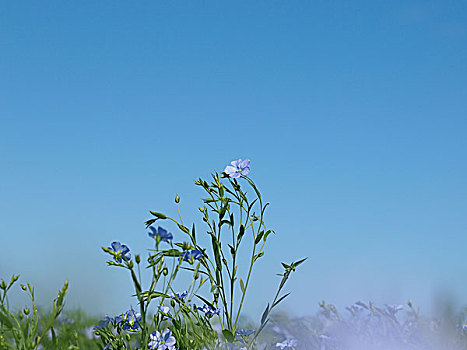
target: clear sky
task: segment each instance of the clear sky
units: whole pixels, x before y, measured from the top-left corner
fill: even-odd
[[[234,158],[251,158],[251,175],[270,204],[267,221],[276,231],[255,276],[247,306],[252,317],[257,317],[275,290],[282,262],[309,256],[309,260],[297,271],[287,288],[293,292],[284,306],[297,314],[314,314],[321,299],[342,307],[360,299],[388,303],[404,303],[409,298],[428,311],[435,296],[449,295],[460,303],[467,303],[467,2],[457,1],[192,1],[0,1],[0,276],[6,278],[15,272],[34,284],[40,301],[50,300],[66,278],[70,280],[69,306],[80,306],[91,312],[114,314],[126,310],[132,301],[129,275],[122,271],[106,267],[107,256],[99,248],[117,239],[143,255],[151,245],[144,226],[150,209],[176,214],[172,198],[180,193],[185,220],[196,220],[199,233],[203,227],[197,211],[202,193],[194,184],[195,179],[223,169]]]

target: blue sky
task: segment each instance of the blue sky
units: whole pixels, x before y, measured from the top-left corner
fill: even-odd
[[[251,173],[270,205],[267,220],[277,233],[257,270],[247,305],[248,313],[256,318],[274,292],[281,261],[310,257],[294,276],[287,288],[293,291],[284,307],[297,314],[313,314],[320,299],[342,306],[361,300],[403,304],[409,298],[428,311],[438,295],[448,295],[464,305],[467,301],[466,259],[467,232],[467,4],[462,1],[352,1],[145,1],[129,3],[110,1],[57,2],[1,2],[0,12],[0,277],[16,273],[35,284],[40,301],[50,300],[65,279],[70,279],[69,305],[100,313],[119,313],[132,304],[129,275],[107,267],[100,247],[118,239],[142,254],[152,246],[143,226],[150,209],[174,214],[173,197],[180,193],[184,217],[197,222],[199,233],[203,226],[196,212],[201,194],[192,181],[223,169],[234,158],[251,158]]]

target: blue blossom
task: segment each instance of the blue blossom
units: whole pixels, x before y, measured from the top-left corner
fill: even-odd
[[[109,248],[110,249],[117,253],[117,256],[114,256],[114,260],[119,263],[123,262],[122,261],[122,257],[125,261],[129,261],[131,258],[131,254],[129,253],[129,249],[126,245],[122,245],[120,242],[114,241]]]
[[[247,175],[250,171],[250,160],[248,159],[243,160],[241,159],[237,159],[239,160],[232,161],[230,166],[227,166],[224,171],[225,173],[229,175],[230,178],[238,178],[242,175]]]
[[[214,309],[209,306],[205,304],[203,307],[198,307],[197,309],[202,311],[204,312],[206,316],[211,317],[220,313],[220,310],[218,309]]]
[[[163,305],[159,307],[159,311],[163,314],[163,320],[170,319],[173,317],[169,314],[170,308],[167,306],[163,306]]]
[[[235,335],[238,336],[247,337],[254,333],[255,331],[252,329],[246,330],[242,328],[242,329],[235,331]]]
[[[170,296],[172,297],[170,298],[182,300],[188,295],[188,291],[186,289],[185,291],[181,293],[177,292],[176,292]]]
[[[138,331],[140,329],[141,315],[140,313],[136,313],[135,311],[131,309],[126,312],[126,313],[119,316],[119,321],[124,323],[123,324],[122,329],[134,332]]]
[[[108,316],[105,316],[105,319],[100,321],[99,321],[98,325],[93,328],[99,330],[106,328],[109,323],[114,322],[114,319]]]
[[[171,333],[170,329],[166,329],[162,331],[162,335],[159,331],[155,331],[150,334],[150,341],[147,346],[151,349],[160,350],[176,350],[175,346],[176,342],[175,336],[174,338]]]
[[[286,349],[290,349],[296,346],[297,346],[297,340],[295,339],[287,339],[280,343],[276,343],[276,347],[280,347],[281,350]]]
[[[182,254],[183,256],[183,261],[192,262],[195,260],[200,259],[203,255],[203,254],[200,250],[196,249],[191,249],[193,250],[188,250],[183,252]]]
[[[151,231],[152,232],[148,232],[148,235],[153,238],[160,241],[167,242],[168,242],[173,239],[173,235],[165,229],[159,226],[156,230],[154,227],[150,226],[149,228]]]

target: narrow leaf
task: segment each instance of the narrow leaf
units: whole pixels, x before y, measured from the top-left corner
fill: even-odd
[[[284,295],[272,305],[271,309],[276,306],[278,305],[276,304],[278,304],[290,294],[290,292]]]
[[[269,313],[269,302],[262,316],[261,320],[261,324],[263,324],[265,321]]]

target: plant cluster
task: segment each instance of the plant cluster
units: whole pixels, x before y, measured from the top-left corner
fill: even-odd
[[[250,171],[250,160],[234,160],[221,174],[213,172],[211,182],[199,178],[195,184],[203,189],[206,195],[199,210],[206,228],[209,244],[206,248],[200,244],[194,222],[189,229],[185,224],[180,213],[180,196],[174,197],[179,217],[175,218],[158,211],[150,211],[152,218],[146,221],[147,235],[155,241],[155,248],[149,250],[146,268],[152,270],[152,277],[146,289],[141,278],[141,255],[135,255],[133,260],[129,247],[117,241],[102,249],[112,257],[107,264],[128,270],[135,289],[135,296],[139,305],[137,310],[132,309],[116,317],[108,317],[96,327],[95,332],[100,338],[104,349],[125,349],[129,348],[166,350],[211,349],[239,345],[249,350],[256,346],[258,336],[268,322],[270,313],[288,294],[280,294],[289,276],[305,259],[289,264],[283,263],[284,271],[278,290],[271,304],[267,305],[256,331],[239,329],[239,322],[254,266],[264,254],[266,242],[273,230],[267,228],[264,219],[266,209],[269,203],[264,203],[260,192],[252,179],[247,176]],[[245,239],[250,239],[251,254],[246,275],[240,276],[238,265],[238,255]],[[189,274],[191,281],[184,292],[174,290],[173,285],[182,270]],[[171,221],[186,239],[175,243],[173,234],[163,227],[154,225],[162,221]],[[253,190],[253,198],[246,194],[245,185]],[[220,327],[220,336],[213,327],[215,321]]]
[[[203,189],[206,195],[199,210],[206,226],[205,233],[208,238],[208,247],[203,247],[198,240],[194,222],[190,230],[185,224],[180,214],[180,196],[175,197],[179,218],[173,218],[160,212],[150,211],[152,218],[146,221],[149,236],[154,242],[154,248],[149,250],[146,267],[152,272],[152,277],[145,287],[141,274],[142,258],[137,254],[133,256],[128,246],[117,241],[102,249],[111,256],[108,265],[123,268],[129,272],[135,291],[138,306],[114,317],[107,316],[93,328],[87,327],[78,334],[70,322],[60,321],[59,317],[64,305],[64,299],[68,286],[67,281],[53,304],[53,311],[44,322],[39,322],[39,316],[34,297],[34,288],[30,285],[20,287],[30,295],[33,309],[25,308],[16,315],[9,311],[7,293],[19,277],[14,275],[9,284],[1,282],[0,329],[0,349],[26,349],[61,348],[77,349],[83,346],[81,333],[85,333],[88,339],[101,344],[100,349],[135,349],[180,350],[233,348],[252,349],[256,347],[258,336],[267,324],[271,311],[289,294],[280,294],[290,275],[305,259],[288,264],[282,263],[284,270],[279,287],[271,303],[267,305],[257,329],[240,329],[239,321],[252,276],[253,267],[265,253],[266,242],[273,230],[267,228],[264,219],[266,209],[269,203],[264,203],[260,192],[252,179],[247,176],[250,171],[250,160],[238,159],[225,168],[224,173],[212,173],[212,182],[200,179],[194,183]],[[238,260],[241,247],[245,246],[245,240],[250,240],[251,254],[245,275],[239,273]],[[173,234],[155,223],[163,220],[174,222],[185,239],[175,242]],[[191,278],[184,291],[177,291],[172,287],[182,271]],[[250,197],[244,187],[248,187],[253,191]]]
[[[31,301],[31,307],[24,307],[21,311],[14,313],[10,311],[7,294],[19,279],[19,275],[13,275],[8,283],[2,278],[0,284],[0,349],[15,349],[24,350],[37,349],[47,334],[50,334],[53,343],[58,344],[54,330],[54,326],[64,307],[64,300],[68,287],[68,281],[66,281],[63,287],[58,293],[57,297],[53,302],[53,311],[39,324],[40,317],[38,308],[35,301],[34,287],[27,282],[27,285],[21,284],[22,291],[26,293]]]

